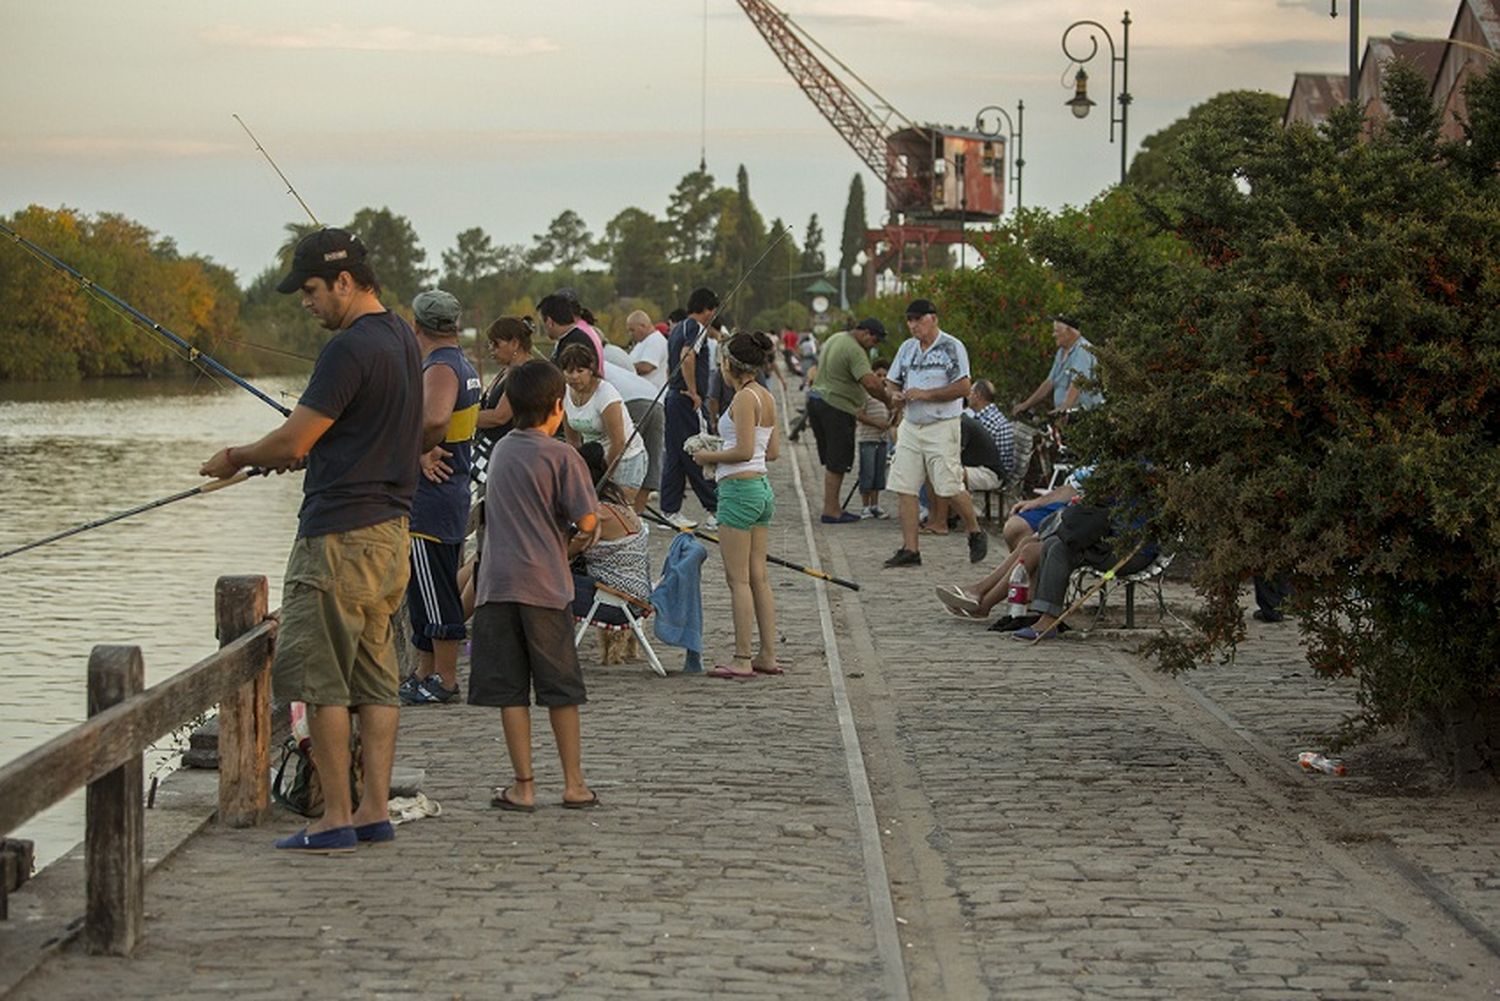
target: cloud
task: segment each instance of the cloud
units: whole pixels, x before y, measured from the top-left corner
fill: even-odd
[[[330,50],[419,53],[450,53],[474,55],[528,55],[556,51],[559,47],[549,39],[538,37],[518,39],[502,34],[450,35],[419,31],[396,26],[352,27],[336,24],[302,30],[285,31],[263,30],[230,24],[210,26],[199,34],[209,44],[238,48],[264,48],[298,50]]]
[[[0,139],[0,159],[5,161],[38,158],[105,160],[218,157],[235,152],[238,147],[231,144],[178,138],[150,138],[107,136],[40,136],[27,139]]]

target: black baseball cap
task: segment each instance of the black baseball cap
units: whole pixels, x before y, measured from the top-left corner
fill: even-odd
[[[936,314],[938,311],[935,305],[930,299],[920,298],[910,302],[905,311],[907,318],[913,318],[923,316],[929,314]]]
[[[357,236],[345,230],[334,228],[326,228],[301,239],[295,249],[290,272],[276,287],[278,292],[285,294],[297,292],[309,277],[320,277],[331,280],[351,265],[365,260],[367,253],[366,248]]]
[[[873,317],[869,317],[858,322],[853,329],[861,329],[869,332],[874,335],[877,341],[881,341],[885,339],[887,333],[886,329],[881,321]]]
[[[1070,315],[1059,313],[1049,317],[1050,320],[1062,323],[1067,326],[1076,330],[1081,329],[1077,319]]]

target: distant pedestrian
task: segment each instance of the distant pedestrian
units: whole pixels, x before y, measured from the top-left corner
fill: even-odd
[[[987,537],[979,527],[970,496],[963,486],[960,415],[970,388],[970,371],[966,349],[958,339],[940,329],[936,306],[928,299],[916,299],[907,306],[906,318],[911,337],[899,347],[887,378],[893,402],[901,412],[890,486],[898,494],[903,546],[884,564],[888,567],[921,565],[918,543],[918,494],[926,480],[936,495],[947,498],[964,522],[967,533],[970,562],[980,562],[988,552]]]
[[[473,444],[482,395],[480,378],[458,345],[460,302],[445,290],[419,292],[412,304],[418,345],[423,355],[423,476],[417,483],[410,524],[411,577],[407,594],[413,644],[419,652],[419,669],[400,686],[402,704],[425,705],[453,702],[458,698],[457,664],[462,641],[467,637],[466,616],[457,579],[468,525]]]
[[[666,385],[668,373],[667,359],[668,349],[666,337],[656,329],[647,313],[642,310],[635,310],[626,317],[626,328],[632,340],[630,355],[635,373],[648,381],[658,390]]]
[[[766,560],[769,527],[774,511],[774,497],[767,474],[767,463],[779,457],[779,444],[775,402],[770,392],[756,381],[769,361],[774,361],[775,345],[768,333],[744,333],[731,337],[721,351],[720,372],[735,392],[731,403],[716,425],[725,447],[695,453],[692,460],[699,465],[718,464],[720,541],[726,577],[729,586],[734,629],[733,664],[717,666],[708,672],[711,677],[745,680],[760,674],[782,674],[784,669],[777,663],[774,597],[767,577]],[[758,627],[759,649],[752,653],[752,624]]]
[[[220,449],[201,468],[201,474],[224,478],[249,465],[285,469],[306,463],[297,536],[288,558],[273,670],[273,690],[279,699],[305,702],[310,709],[311,759],[323,780],[324,814],[303,829],[276,842],[276,848],[313,853],[351,852],[360,841],[386,841],[395,837],[388,815],[389,786],[399,719],[399,669],[390,626],[408,581],[408,520],[417,483],[423,419],[421,362],[415,337],[405,322],[384,307],[364,243],[345,230],[325,229],[303,238],[294,251],[291,270],[276,287],[283,294],[300,292],[302,304],[334,336],[323,346],[297,406],[282,425],[252,444]],[[351,711],[357,712],[362,743],[363,796],[355,809],[349,788]]]
[[[1049,397],[1053,411],[1060,415],[1059,420],[1066,420],[1066,414],[1075,408],[1090,410],[1104,401],[1097,389],[1085,389],[1081,381],[1094,379],[1096,361],[1090,342],[1082,336],[1077,320],[1066,314],[1053,315],[1053,334],[1057,348],[1049,375],[1026,400],[1016,406],[1012,416],[1018,416]]]
[[[861,518],[886,520],[890,515],[880,506],[880,493],[886,486],[891,420],[890,410],[880,397],[868,396],[861,411],[857,415],[856,441],[859,457],[858,485],[861,492]],[[883,386],[889,363],[883,359],[878,359],[872,365],[872,372]]]
[[[689,485],[709,515],[705,527],[712,531],[716,526],[717,499],[714,482],[705,477],[699,466],[689,460],[683,449],[685,441],[703,430],[702,405],[707,393],[711,369],[708,325],[719,305],[718,295],[708,288],[697,288],[690,295],[687,315],[672,327],[668,340],[668,369],[672,372],[665,398],[665,443],[661,490],[661,509],[667,520],[677,529],[690,530],[698,523],[681,512],[685,491]]]
[[[517,368],[508,379],[507,394],[515,415],[515,429],[496,445],[486,489],[485,557],[478,568],[468,700],[473,705],[500,706],[502,727],[514,777],[510,785],[496,788],[491,803],[501,810],[532,812],[535,806],[530,704],[533,690],[538,704],[547,707],[563,773],[563,807],[578,808],[597,805],[598,799],[585,782],[582,770],[579,706],[588,701],[573,639],[573,578],[569,564],[570,526],[576,526],[575,549],[580,550],[598,534],[597,501],[586,465],[574,448],[554,438],[564,418],[565,382],[561,372],[549,362],[533,360]]]
[[[816,439],[819,463],[825,468],[821,524],[835,524],[859,521],[859,516],[843,510],[841,495],[843,479],[853,467],[856,451],[857,416],[870,396],[886,403],[890,401],[884,379],[873,372],[868,352],[885,339],[886,333],[883,323],[874,318],[867,318],[856,324],[852,330],[833,334],[825,342],[816,363],[816,376],[807,397],[807,418]]]

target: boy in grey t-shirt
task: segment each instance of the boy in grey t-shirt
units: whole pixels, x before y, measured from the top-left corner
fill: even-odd
[[[563,807],[582,808],[599,804],[582,776],[579,708],[587,699],[572,634],[573,579],[568,564],[569,525],[576,525],[579,536],[590,537],[597,533],[597,499],[585,463],[577,451],[553,437],[563,418],[564,376],[551,362],[533,360],[517,368],[507,379],[506,392],[514,411],[516,428],[495,446],[486,487],[484,557],[478,569],[468,701],[475,705],[500,706],[502,727],[514,772],[513,784],[496,790],[491,805],[503,810],[533,812],[535,803],[531,750],[531,693],[534,688],[537,704],[547,707],[564,775]]]

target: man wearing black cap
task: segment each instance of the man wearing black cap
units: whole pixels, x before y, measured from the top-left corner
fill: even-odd
[[[300,292],[302,303],[334,336],[323,346],[300,402],[282,425],[254,443],[219,450],[200,469],[201,474],[224,478],[247,466],[306,469],[297,536],[288,558],[272,682],[278,698],[305,702],[310,710],[313,762],[324,779],[325,813],[301,831],[275,842],[278,848],[307,853],[349,852],[360,842],[393,839],[387,806],[398,719],[398,670],[390,620],[400,603],[408,578],[408,520],[417,479],[423,420],[421,363],[415,338],[405,322],[383,307],[363,243],[345,230],[326,229],[303,238],[294,253],[291,271],[276,288],[283,293]],[[365,794],[353,810],[348,782],[351,708],[359,713]]]
[[[911,337],[900,346],[887,375],[894,403],[903,413],[888,487],[898,494],[903,544],[885,564],[888,568],[922,564],[918,544],[918,494],[926,481],[938,497],[946,498],[966,524],[970,562],[979,562],[987,554],[987,536],[979,527],[970,496],[964,485],[961,457],[961,417],[964,401],[970,390],[970,370],[966,350],[960,341],[940,329],[935,305],[928,299],[916,299],[907,306],[906,320]]]
[[[412,301],[417,342],[423,358],[423,476],[417,483],[410,521],[410,582],[406,593],[414,644],[419,652],[420,670],[402,683],[399,694],[404,705],[427,705],[453,702],[458,698],[457,663],[462,640],[467,637],[466,619],[457,578],[469,515],[472,447],[482,391],[479,376],[458,345],[460,302],[443,289],[420,292]]]
[[[844,476],[852,469],[856,448],[856,414],[862,410],[869,395],[891,405],[882,379],[872,371],[869,353],[871,349],[886,338],[886,330],[879,319],[869,318],[860,321],[851,331],[836,333],[826,340],[818,356],[816,376],[807,397],[807,418],[815,437],[820,464],[825,468],[822,524],[836,524],[860,521],[859,515],[842,510],[840,495]]]
[[[1076,407],[1087,410],[1097,406],[1103,401],[1101,395],[1093,389],[1085,390],[1076,379],[1094,379],[1095,360],[1090,343],[1082,337],[1077,321],[1068,315],[1053,315],[1053,334],[1057,349],[1049,375],[1028,398],[1015,408],[1012,416],[1017,416],[1041,402],[1051,393],[1053,411],[1066,412]]]

